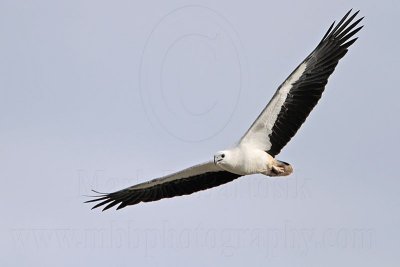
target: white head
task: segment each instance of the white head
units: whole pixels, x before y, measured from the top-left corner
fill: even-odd
[[[214,156],[214,164],[219,165],[227,165],[231,156],[231,153],[232,152],[224,150],[226,151],[218,151]]]
[[[232,148],[234,149],[225,150],[215,153],[214,158],[214,164],[227,171],[234,173],[243,173],[240,169],[240,165],[242,161],[240,152],[242,152],[237,148]]]

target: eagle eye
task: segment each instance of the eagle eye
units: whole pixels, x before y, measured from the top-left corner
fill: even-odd
[[[225,154],[222,154],[221,157],[224,158],[225,156]]]

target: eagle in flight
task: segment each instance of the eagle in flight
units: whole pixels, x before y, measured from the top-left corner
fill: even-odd
[[[195,192],[218,186],[232,181],[242,176],[254,174],[263,174],[269,176],[286,176],[292,173],[293,169],[291,165],[275,158],[295,134],[304,122],[321,97],[330,76],[333,72],[339,61],[347,52],[349,47],[358,39],[354,35],[364,26],[358,26],[363,17],[355,20],[359,11],[351,15],[352,9],[335,26],[335,22],[331,25],[321,41],[311,53],[289,76],[279,87],[267,105],[235,147],[217,152],[211,161],[196,165],[178,172],[142,183],[111,193],[101,193],[94,191],[97,195],[84,203],[91,203],[96,202],[92,209],[103,206],[104,211],[116,205],[118,209],[144,202],[149,202],[172,197],[191,194]]]

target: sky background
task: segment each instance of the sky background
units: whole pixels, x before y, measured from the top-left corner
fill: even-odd
[[[399,165],[400,108],[399,99],[399,1],[254,1],[240,4],[229,1],[149,1],[145,3],[137,1],[12,1],[0,0],[0,175],[1,179],[0,266],[396,266],[400,260]],[[350,8],[360,9],[365,25],[357,41],[332,75],[322,99],[301,129],[278,157],[294,165],[294,174],[286,178],[273,179],[260,175],[246,177],[214,189],[187,196],[134,206],[118,211],[101,212],[84,203],[91,189],[110,192],[211,159],[214,153],[235,143],[248,128],[289,73],[312,51],[332,22],[341,18]]]

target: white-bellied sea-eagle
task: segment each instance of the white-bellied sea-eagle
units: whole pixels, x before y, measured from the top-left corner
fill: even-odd
[[[341,58],[347,53],[348,49],[357,39],[355,35],[363,26],[357,26],[363,18],[355,19],[358,14],[358,11],[351,15],[351,9],[337,24],[333,23],[317,46],[311,53],[289,76],[279,87],[267,105],[235,147],[217,152],[212,160],[169,175],[142,183],[111,193],[100,193],[92,199],[85,202],[97,202],[93,208],[104,206],[103,211],[117,205],[117,209],[143,202],[147,202],[189,194],[221,185],[232,181],[242,176],[260,173],[269,176],[286,176],[292,173],[293,169],[291,165],[275,158],[296,133],[320,98],[330,77]]]

